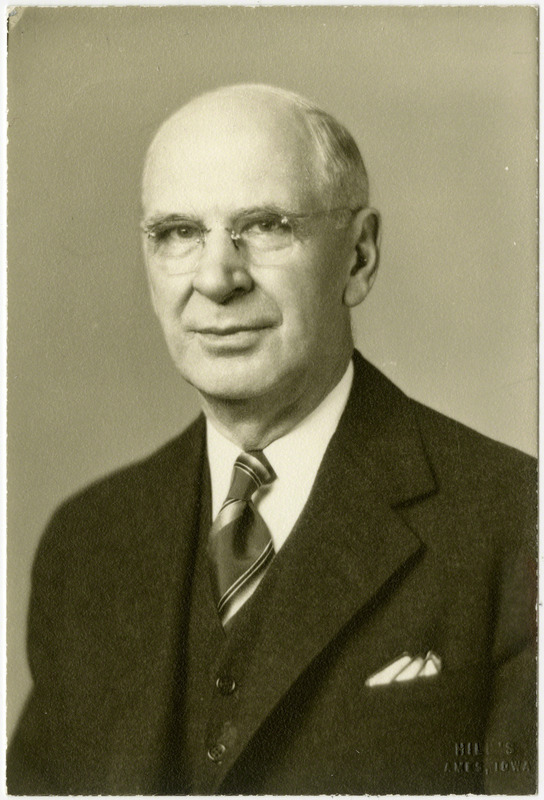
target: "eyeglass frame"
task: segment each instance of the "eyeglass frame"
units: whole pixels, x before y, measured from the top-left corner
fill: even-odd
[[[311,213],[285,212],[278,209],[269,208],[255,209],[254,211],[241,214],[234,224],[244,221],[248,221],[254,218],[256,222],[260,215],[277,216],[282,225],[289,224],[294,233],[294,227],[291,223],[314,219],[324,216],[329,216],[343,212],[349,212],[352,217],[364,209],[364,206],[359,206],[354,209],[348,206],[343,206]],[[194,245],[205,246],[207,234],[211,233],[212,228],[206,228],[198,222],[177,214],[170,214],[160,218],[160,222],[152,222],[141,221],[140,228],[148,239],[156,239],[162,231],[153,229],[154,227],[158,228],[162,225],[166,226],[164,231],[175,229],[176,225],[172,223],[177,222],[181,225],[185,222],[195,226],[199,231],[199,238],[195,240]],[[224,226],[224,230],[228,233],[236,250],[240,249],[239,241],[243,239],[243,232],[238,232],[235,227]],[[173,258],[183,258],[189,255],[194,249],[183,255],[169,256]]]

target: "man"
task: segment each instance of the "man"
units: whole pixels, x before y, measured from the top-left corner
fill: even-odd
[[[369,204],[365,168],[352,137],[338,122],[297,95],[263,86],[234,86],[192,100],[162,126],[149,149],[143,177],[143,246],[152,300],[174,362],[201,396],[204,416],[154,455],[88,488],[56,511],[35,561],[28,650],[35,686],[8,754],[8,789],[13,794],[249,794],[535,792],[533,539],[535,486],[532,460],[408,399],[353,349],[349,313],[370,291],[378,265],[379,215]]]

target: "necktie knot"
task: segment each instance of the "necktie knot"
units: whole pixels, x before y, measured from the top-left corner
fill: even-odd
[[[240,453],[234,464],[230,488],[225,502],[236,500],[249,501],[255,492],[263,486],[271,483],[276,477],[275,472],[262,451],[254,450]]]

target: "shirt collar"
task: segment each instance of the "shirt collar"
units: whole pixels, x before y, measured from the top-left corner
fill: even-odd
[[[259,509],[266,521],[268,516],[278,517],[279,504],[289,504],[289,509],[282,511],[280,528],[288,527],[292,517],[293,525],[307,499],[322,459],[346,405],[353,380],[353,364],[351,360],[342,378],[318,406],[289,432],[266,447],[263,451],[277,474],[277,479],[264,494]],[[216,429],[211,421],[207,419],[207,448],[211,479],[213,519],[217,515],[229,489],[233,465],[241,449]]]

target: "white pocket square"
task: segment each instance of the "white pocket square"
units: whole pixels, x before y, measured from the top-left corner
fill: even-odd
[[[410,681],[421,678],[437,676],[440,673],[442,664],[440,657],[431,651],[428,651],[426,656],[419,655],[415,657],[410,656],[408,653],[404,653],[399,657],[371,676],[365,682],[365,686],[371,687]]]

